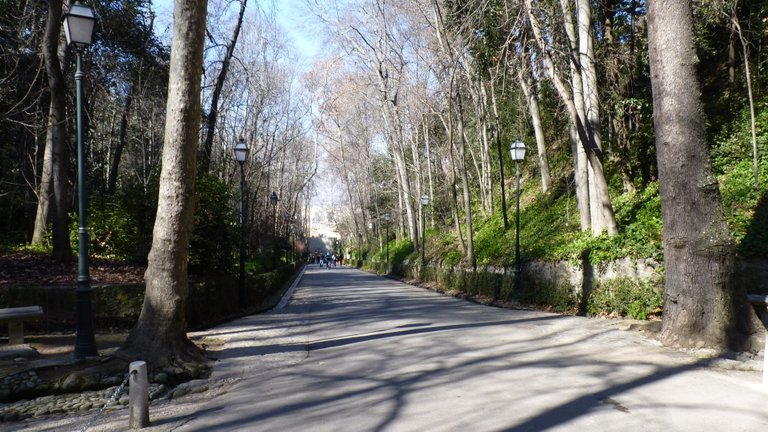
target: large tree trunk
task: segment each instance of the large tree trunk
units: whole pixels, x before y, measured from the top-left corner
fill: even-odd
[[[52,198],[52,202],[41,202],[38,208],[38,214],[36,218],[36,234],[34,238],[39,241],[39,229],[52,215],[52,235],[53,257],[60,262],[71,262],[72,254],[69,236],[69,200],[68,187],[69,155],[66,130],[66,87],[59,56],[59,45],[61,25],[62,0],[50,0],[45,36],[43,42],[43,51],[50,95],[50,101],[45,156],[43,170],[43,180],[39,197],[41,201]],[[50,214],[45,214],[46,209]]]
[[[138,321],[121,350],[148,361],[152,367],[173,363],[202,360],[202,353],[187,337],[186,309],[188,293],[187,260],[193,217],[196,152],[201,115],[200,101],[202,60],[207,4],[207,0],[176,0],[174,4],[173,36],[166,121],[158,206],[147,270],[145,274],[146,288],[143,308]]]
[[[705,346],[738,348],[749,329],[749,311],[744,288],[729,282],[734,263],[734,246],[725,219],[717,180],[711,171],[700,90],[696,74],[696,51],[693,43],[692,16],[688,0],[651,0],[648,4],[648,33],[656,141],[662,210],[665,275],[665,296],[661,339],[666,344],[693,347]]]

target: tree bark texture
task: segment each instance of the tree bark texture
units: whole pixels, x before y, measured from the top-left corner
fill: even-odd
[[[45,35],[43,42],[43,51],[50,95],[50,101],[43,172],[43,181],[41,185],[40,202],[36,219],[36,226],[41,229],[50,217],[52,217],[52,242],[54,259],[60,262],[70,262],[72,253],[69,236],[69,187],[68,183],[69,157],[66,128],[66,86],[59,55],[59,47],[61,28],[62,0],[50,0]],[[34,237],[39,240],[39,231]],[[45,204],[44,200],[53,200]]]
[[[662,211],[665,276],[665,296],[661,339],[666,344],[687,347],[726,347],[739,348],[749,330],[749,311],[744,289],[729,282],[734,263],[734,246],[724,216],[718,183],[711,171],[700,90],[696,75],[696,52],[693,42],[692,15],[688,0],[651,0],[648,4],[648,33],[654,116]]]
[[[139,319],[122,349],[123,352],[137,353],[153,366],[172,363],[201,360],[200,351],[186,336],[187,326],[185,316],[188,293],[187,261],[193,218],[196,153],[201,116],[201,76],[207,4],[207,0],[176,0],[174,4],[173,37],[171,56],[167,112],[157,215],[154,226],[152,246],[148,258],[148,267],[145,274],[146,288],[144,303]]]
[[[543,193],[548,193],[552,186],[552,182],[549,169],[548,156],[537,95],[532,80],[528,61],[526,59],[518,70],[518,80],[525,97],[528,103],[528,108],[535,136],[537,148],[539,166]]]

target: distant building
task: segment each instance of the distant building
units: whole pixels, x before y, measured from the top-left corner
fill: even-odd
[[[338,240],[340,236],[336,229],[335,210],[324,207],[319,207],[313,206],[310,210],[311,214],[310,237],[314,237],[322,240],[322,242],[328,250],[332,247],[334,240]]]

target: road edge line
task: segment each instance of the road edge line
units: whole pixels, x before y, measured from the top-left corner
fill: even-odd
[[[283,295],[277,306],[275,306],[274,310],[279,310],[285,307],[290,300],[295,290],[303,276],[306,268],[306,263],[302,268],[299,274],[289,288]]]

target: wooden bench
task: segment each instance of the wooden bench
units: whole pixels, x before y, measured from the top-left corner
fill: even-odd
[[[24,307],[6,308],[0,309],[0,322],[4,322],[8,323],[8,337],[9,345],[24,344],[24,321],[35,320],[43,316],[43,310],[41,306],[28,306]]]

